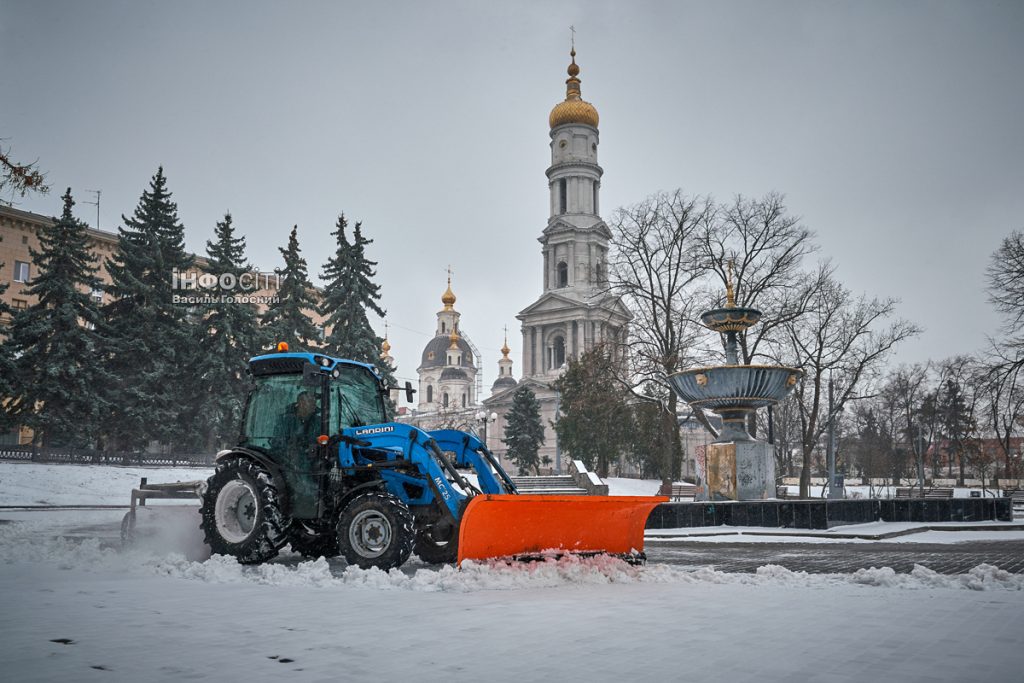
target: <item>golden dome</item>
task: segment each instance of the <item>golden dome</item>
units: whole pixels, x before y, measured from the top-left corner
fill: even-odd
[[[508,355],[511,349],[507,346],[507,325],[505,328],[505,334],[503,346],[500,350],[501,350],[504,359],[508,359]]]
[[[385,338],[382,343],[382,357],[386,356],[390,353],[391,346],[387,338]]]
[[[454,328],[449,336],[450,344],[449,348],[454,349],[458,349],[459,335]]]
[[[449,273],[448,280],[448,285],[446,291],[442,294],[441,300],[444,306],[444,310],[452,310],[456,301],[456,297],[451,288],[451,277]]]
[[[549,124],[552,129],[560,125],[574,123],[587,125],[597,128],[599,120],[599,116],[595,106],[581,99],[580,80],[578,76],[580,71],[579,67],[575,62],[575,50],[571,50],[572,61],[568,68],[569,77],[566,81],[567,87],[567,92],[565,101],[558,103],[551,111],[549,118]]]

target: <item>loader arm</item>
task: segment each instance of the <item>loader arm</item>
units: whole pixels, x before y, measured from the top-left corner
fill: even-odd
[[[465,502],[474,492],[469,482],[455,469],[455,465],[449,460],[431,434],[410,425],[394,423],[348,428],[341,433],[338,453],[340,470],[347,475],[373,471],[378,473],[389,491],[411,506],[429,505],[435,501],[442,505],[454,522],[459,522]],[[462,490],[456,489],[449,481],[450,476]]]
[[[437,430],[428,432],[442,451],[455,453],[456,466],[469,467],[476,473],[482,494],[516,494],[518,491],[513,481],[501,466],[497,459],[475,435],[455,430]]]

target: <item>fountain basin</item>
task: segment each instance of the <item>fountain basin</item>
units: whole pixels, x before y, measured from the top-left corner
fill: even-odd
[[[678,395],[689,404],[715,412],[749,411],[775,404],[785,397],[802,375],[801,371],[794,368],[779,366],[747,365],[727,365],[721,366],[689,369],[669,376],[668,380]]]

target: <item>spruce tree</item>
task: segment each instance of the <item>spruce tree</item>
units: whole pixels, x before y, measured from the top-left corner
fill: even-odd
[[[143,193],[131,218],[122,216],[124,227],[119,228],[119,252],[105,264],[112,280],[109,290],[114,299],[104,307],[101,333],[106,353],[107,370],[117,379],[107,387],[106,398],[110,404],[105,429],[113,445],[134,450],[143,447],[150,439],[167,443],[189,430],[189,425],[182,424],[193,400],[190,371],[194,367],[196,350],[191,345],[193,323],[188,306],[174,302],[174,295],[187,293],[174,287],[176,274],[178,282],[193,266],[193,259],[184,249],[184,233],[161,166]]]
[[[326,283],[320,308],[321,315],[325,316],[325,327],[330,331],[325,340],[324,352],[338,357],[354,360],[376,366],[387,386],[397,386],[393,366],[381,359],[382,338],[378,337],[369,323],[367,311],[371,311],[383,318],[387,312],[379,305],[381,287],[374,283],[376,261],[371,261],[366,257],[365,248],[374,241],[363,236],[361,222],[356,222],[351,243],[346,235],[347,221],[343,212],[339,217],[332,235],[336,237],[337,247],[335,254],[324,266],[321,275]],[[393,402],[388,396],[387,401],[390,410],[394,410]]]
[[[544,428],[540,416],[540,404],[535,395],[528,387],[523,386],[514,391],[512,405],[505,418],[504,437],[502,441],[507,447],[506,457],[517,465],[519,475],[525,475],[532,469],[535,474],[539,474],[540,464],[550,464],[550,459],[546,457],[542,461],[539,456],[539,448],[545,443]]]
[[[34,444],[89,447],[95,438],[98,418],[106,409],[97,389],[105,383],[97,354],[97,337],[94,329],[99,319],[98,308],[90,293],[98,287],[97,268],[89,247],[86,225],[72,216],[73,199],[69,188],[63,197],[63,214],[54,224],[43,226],[39,231],[40,251],[31,249],[30,254],[39,272],[25,291],[38,301],[14,317],[7,345],[13,357],[13,389],[10,412],[14,418],[34,431]]]
[[[211,302],[202,306],[196,347],[202,350],[196,369],[196,400],[194,404],[193,432],[198,438],[191,446],[206,449],[233,444],[238,434],[239,423],[249,383],[246,372],[248,358],[259,353],[261,342],[257,310],[253,304],[238,300],[247,294],[238,286],[233,289],[221,289]],[[236,237],[230,213],[215,225],[215,241],[207,241],[206,248],[209,261],[207,273],[217,278],[220,283],[243,282],[242,276],[251,270],[245,256],[245,237]]]
[[[342,213],[338,219],[335,232],[330,233],[338,239],[336,253],[324,266],[321,275],[326,283],[319,312],[326,317],[325,325],[330,331],[325,341],[325,351],[333,355],[366,363],[379,365],[381,344],[383,340],[377,336],[369,323],[366,311],[370,310],[383,318],[385,312],[378,303],[380,296],[380,287],[371,280],[377,274],[374,268],[377,263],[366,259],[365,246],[373,242],[362,235],[361,222],[357,222],[353,231],[353,239],[350,243],[346,235],[347,221]]]
[[[280,286],[276,293],[276,301],[270,304],[261,317],[261,324],[264,337],[272,343],[288,342],[294,352],[301,348],[312,349],[318,348],[320,335],[307,311],[316,310],[316,303],[312,294],[313,288],[309,280],[306,261],[301,255],[297,237],[297,225],[290,232],[287,248],[278,248],[285,260],[284,268],[274,270],[281,279]]]
[[[560,393],[560,413],[555,429],[562,449],[572,457],[582,460],[587,467],[595,470],[601,478],[608,476],[610,463],[628,448],[631,434],[632,418],[626,399],[626,392],[615,380],[616,362],[604,347],[598,346],[583,354],[578,360],[570,358],[566,371],[552,384]]]

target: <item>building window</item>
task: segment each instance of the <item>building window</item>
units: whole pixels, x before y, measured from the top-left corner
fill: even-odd
[[[12,308],[16,310],[23,310],[27,309],[28,305],[26,300],[20,299],[12,299]]]
[[[594,182],[592,186],[593,192],[593,209],[592,213],[596,215],[599,214],[598,199],[598,183]]]
[[[559,181],[559,213],[564,215],[567,211],[567,182],[564,178]]]
[[[561,335],[554,338],[552,345],[549,369],[557,369],[561,367],[565,364],[566,357],[565,340]]]
[[[467,398],[466,393],[462,394],[462,406],[464,409],[467,405]]]
[[[446,323],[442,321],[441,324],[441,333],[444,334],[446,333]]]
[[[558,263],[556,267],[556,280],[558,288],[564,288],[568,286],[568,265],[564,261]]]
[[[426,403],[433,403],[433,387],[428,384],[426,392]]]
[[[448,393],[444,393],[442,402],[444,408],[448,408],[449,406],[449,397]]]
[[[22,244],[28,244],[28,239],[27,235],[23,235],[22,238]]]
[[[30,271],[28,262],[14,261],[14,281],[24,283],[29,281],[29,277]]]

